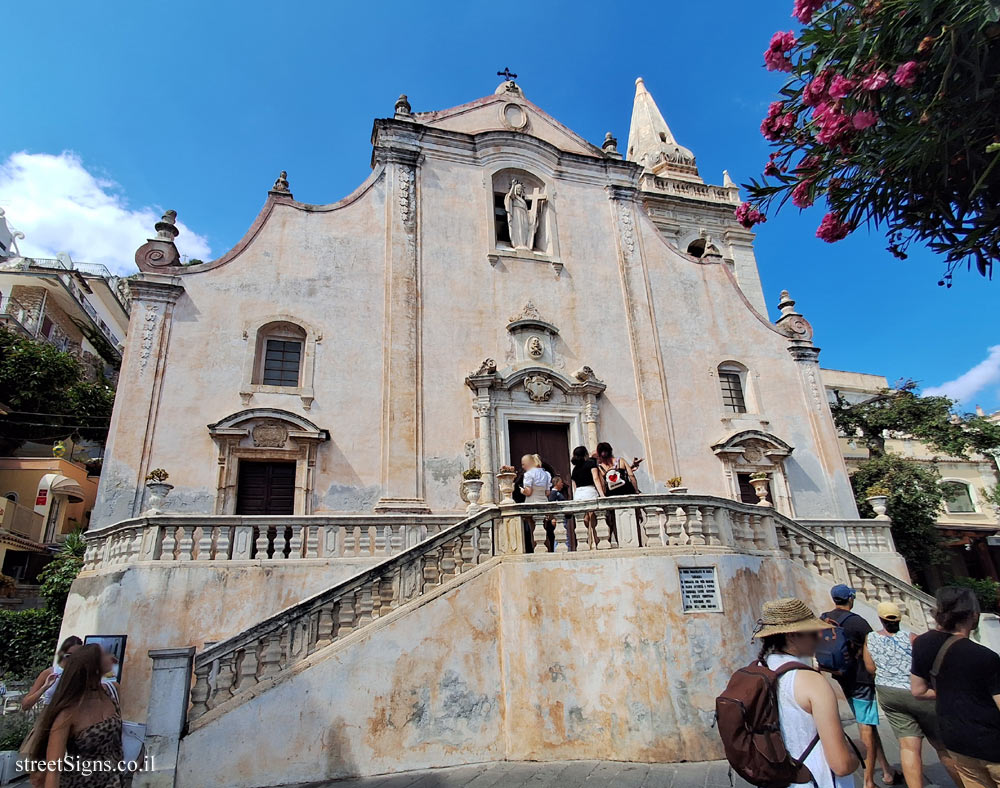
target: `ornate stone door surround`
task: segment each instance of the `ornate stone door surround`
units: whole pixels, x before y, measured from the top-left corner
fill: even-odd
[[[296,515],[311,514],[314,473],[318,444],[329,439],[329,433],[303,417],[275,408],[254,408],[235,413],[213,424],[208,425],[208,429],[218,448],[218,470],[215,514],[235,514],[239,463],[241,459],[260,461],[294,461],[296,465],[294,511]]]
[[[775,499],[773,503],[777,511],[790,517],[794,517],[790,491],[783,465],[784,459],[792,453],[793,447],[772,434],[758,430],[744,430],[711,447],[723,464],[730,496],[736,500],[740,499],[738,473],[766,472],[771,475],[771,492]]]

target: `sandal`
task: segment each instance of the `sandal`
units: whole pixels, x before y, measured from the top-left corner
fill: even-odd
[[[904,783],[904,778],[900,771],[894,771],[891,779],[886,777],[883,772],[883,784],[887,786],[893,786],[900,785]]]

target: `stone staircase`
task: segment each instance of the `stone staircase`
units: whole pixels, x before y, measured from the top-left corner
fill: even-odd
[[[857,588],[861,602],[892,598],[902,608],[908,625],[919,630],[931,625],[932,598],[865,558],[901,563],[894,549],[887,521],[812,521],[810,528],[767,508],[716,497],[672,494],[634,496],[594,501],[491,507],[470,516],[358,574],[200,652],[194,659],[194,680],[186,723],[191,732],[264,692],[306,666],[323,651],[378,620],[417,604],[427,594],[454,582],[483,563],[526,552],[524,522],[529,523],[531,548],[536,557],[548,551],[546,526],[550,523],[556,554],[569,552],[567,525],[575,531],[576,551],[655,551],[678,555],[737,554],[786,557],[829,585],[843,581]],[[583,517],[591,513],[597,522],[592,546]],[[841,545],[863,546],[866,558]],[[617,526],[617,540],[612,540],[612,522]]]

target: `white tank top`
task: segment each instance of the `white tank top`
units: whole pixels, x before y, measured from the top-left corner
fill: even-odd
[[[796,701],[794,695],[794,687],[800,671],[790,671],[778,679],[779,718],[782,737],[789,754],[795,758],[800,758],[818,732],[812,715],[803,710]],[[819,788],[854,788],[853,776],[836,777],[832,772],[825,756],[822,742],[818,742],[805,760],[805,765],[809,768]],[[767,658],[767,665],[772,671],[790,662],[802,662],[808,664],[799,658],[780,653],[772,653]],[[805,788],[811,787],[812,783],[801,783]]]
[[[63,671],[62,667],[56,664],[52,669],[52,674],[57,677],[56,681],[42,694],[40,700],[43,705],[47,705],[51,702],[59,682],[59,678]]]

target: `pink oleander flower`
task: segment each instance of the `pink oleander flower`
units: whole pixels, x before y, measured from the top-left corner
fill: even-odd
[[[816,232],[816,236],[825,242],[832,243],[843,239],[851,232],[852,228],[839,217],[836,213],[830,212],[824,216]]]
[[[744,227],[748,229],[752,228],[755,224],[766,222],[766,216],[748,202],[742,202],[734,212],[739,223]]]
[[[872,111],[864,110],[855,113],[851,119],[853,127],[858,130],[864,130],[876,124],[878,117],[876,113]]]
[[[918,75],[922,68],[921,64],[915,61],[909,61],[899,66],[892,78],[893,82],[900,87],[907,88],[912,87],[915,83]]]
[[[881,89],[887,85],[889,81],[889,75],[885,72],[880,70],[873,73],[861,81],[860,86],[862,90],[869,91],[876,91]]]
[[[856,86],[855,80],[850,79],[838,74],[834,76],[830,83],[828,91],[829,96],[833,98],[842,98],[848,95]]]
[[[762,122],[760,129],[763,136],[770,141],[777,141],[787,136],[795,127],[796,116],[794,112],[785,112],[786,106],[782,101],[771,102],[767,116]]]
[[[791,195],[792,204],[801,209],[805,209],[813,205],[814,200],[810,193],[810,189],[812,182],[808,180],[803,180],[793,188]]]
[[[841,143],[846,136],[852,131],[851,119],[845,114],[837,103],[823,103],[817,107],[813,114],[813,118],[819,128],[815,136],[818,142],[825,145]]]
[[[803,103],[807,106],[813,107],[818,105],[828,98],[828,94],[829,72],[825,70],[815,76],[804,88],[802,92],[802,97]]]
[[[785,169],[779,165],[776,160],[777,156],[777,153],[770,153],[768,162],[767,162],[763,170],[763,174],[766,176],[777,176]]]
[[[793,67],[788,53],[797,45],[793,31],[782,32],[778,31],[773,35],[768,48],[763,55],[766,68],[772,71],[791,72]]]
[[[824,0],[795,0],[793,8],[793,15],[801,24],[810,24],[813,15],[823,4]]]

